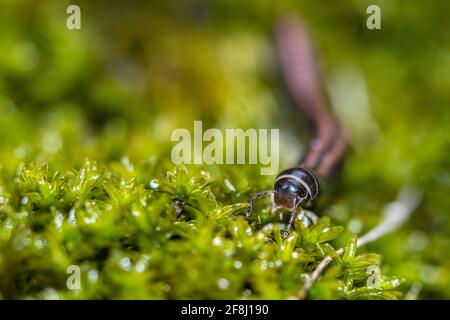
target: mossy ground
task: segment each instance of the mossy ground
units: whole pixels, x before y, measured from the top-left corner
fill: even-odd
[[[65,29],[65,1],[3,1],[0,13],[0,292],[1,298],[194,298],[260,298],[283,299],[293,297],[320,260],[347,245],[346,255],[337,257],[306,297],[312,299],[335,298],[450,298],[449,175],[449,49],[444,30],[448,30],[449,5],[444,1],[418,2],[378,1],[383,11],[382,31],[372,31],[365,29],[366,1],[349,1],[344,4],[286,1],[274,5],[264,1],[203,3],[198,0],[181,5],[178,1],[111,5],[106,1],[80,1],[83,17],[82,31],[72,31]],[[242,217],[247,201],[256,192],[271,188],[273,176],[261,176],[257,166],[209,166],[175,167],[170,159],[172,130],[182,127],[191,129],[194,120],[202,119],[205,127],[228,128],[281,128],[281,167],[291,166],[299,156],[305,136],[296,126],[277,74],[270,33],[276,13],[289,9],[302,14],[309,24],[321,54],[323,70],[336,111],[349,132],[352,148],[334,191],[313,210],[323,218],[311,229],[297,223],[289,238],[283,240],[279,230],[287,217],[271,214],[269,201],[260,201],[251,220]],[[414,185],[422,193],[422,202],[404,228],[355,252],[353,234],[360,235],[378,223],[382,210],[407,185]],[[383,277],[380,290],[367,288],[368,266],[380,265]],[[69,290],[66,284],[70,264],[81,267],[81,290]]]

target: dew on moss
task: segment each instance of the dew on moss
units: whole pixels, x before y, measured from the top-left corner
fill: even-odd
[[[218,287],[221,289],[225,290],[229,288],[230,284],[229,280],[228,280],[224,278],[220,278],[217,283]]]
[[[160,185],[159,179],[154,179],[150,181],[149,185],[151,189],[158,189]]]
[[[122,257],[120,261],[120,265],[124,270],[129,271],[131,270],[131,259],[128,257]]]

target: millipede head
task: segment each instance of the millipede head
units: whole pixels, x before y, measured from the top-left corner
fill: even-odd
[[[287,237],[296,217],[297,208],[300,206],[309,206],[318,195],[319,191],[319,185],[316,177],[310,170],[300,167],[285,170],[279,174],[275,181],[274,190],[270,190],[259,193],[255,195],[250,199],[246,214],[247,218],[252,212],[254,202],[261,197],[273,193],[275,205],[285,208],[291,211],[291,217],[283,233],[283,237]]]
[[[296,167],[282,171],[275,180],[274,193],[274,201],[276,205],[290,210],[294,209],[297,205],[307,206],[311,205],[313,200],[318,196],[319,190],[319,185],[316,176],[308,169],[300,167]]]

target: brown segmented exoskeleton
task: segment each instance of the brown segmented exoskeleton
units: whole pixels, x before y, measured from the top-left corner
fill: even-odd
[[[337,119],[330,109],[325,89],[319,73],[314,51],[306,25],[299,18],[292,16],[283,16],[275,26],[275,40],[277,53],[279,58],[282,77],[295,105],[307,118],[311,126],[312,134],[308,148],[298,166],[283,171],[276,177],[273,190],[265,191],[257,194],[250,200],[246,215],[250,216],[255,200],[265,195],[273,194],[274,204],[291,211],[291,217],[282,236],[287,237],[296,217],[298,207],[309,207],[320,193],[319,176],[321,181],[331,177],[341,165],[347,148],[347,138]]]

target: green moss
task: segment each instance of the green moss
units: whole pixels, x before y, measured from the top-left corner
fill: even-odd
[[[217,201],[209,186],[215,184],[206,171],[189,172],[181,166],[158,181],[139,176],[128,160],[119,165],[101,166],[94,162],[87,161],[80,170],[61,173],[47,166],[20,165],[10,183],[2,186],[2,204],[0,210],[2,226],[0,242],[1,246],[2,294],[3,298],[16,298],[45,297],[50,287],[61,298],[170,298],[187,299],[287,298],[297,294],[305,277],[322,258],[335,252],[329,242],[341,233],[342,227],[332,226],[329,217],[321,218],[318,223],[308,228],[298,221],[288,239],[282,238],[277,217],[270,217],[263,222],[256,216],[248,222],[242,215],[246,203],[226,204]],[[346,298],[394,298],[392,280],[382,279],[383,289],[373,292],[364,286],[369,275],[367,267],[379,264],[378,255],[355,255],[355,250],[347,250],[343,258],[338,258],[313,291],[311,297]],[[81,290],[69,290],[66,285],[66,268],[71,265],[78,265],[82,271]],[[146,183],[137,182],[141,177]]]

